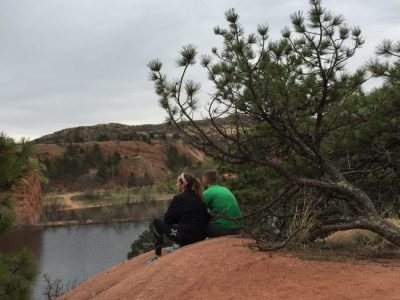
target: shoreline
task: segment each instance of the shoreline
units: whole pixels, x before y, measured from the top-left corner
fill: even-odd
[[[54,216],[49,215],[42,218],[40,222],[31,225],[31,226],[44,228],[45,227],[73,226],[80,225],[102,224],[113,223],[135,222],[138,223],[149,223],[156,217],[163,214],[163,212],[166,208],[165,206],[168,200],[154,200],[147,202],[138,202],[127,204],[114,204],[98,206],[62,209],[56,211]]]
[[[66,221],[58,221],[42,223],[33,224],[30,226],[43,228],[50,227],[74,226],[81,225],[89,225],[102,224],[121,223],[125,223],[129,222],[136,223],[146,223],[151,221],[154,217],[145,217],[141,218],[116,219],[104,220],[92,220],[80,221],[76,220]]]

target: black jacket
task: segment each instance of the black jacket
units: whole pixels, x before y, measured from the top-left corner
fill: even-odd
[[[205,204],[202,200],[198,198],[194,191],[188,189],[183,192],[174,196],[164,217],[164,222],[169,225],[174,224],[178,224],[179,231],[184,239],[193,240],[191,239],[198,240],[206,237],[207,227],[210,217]]]

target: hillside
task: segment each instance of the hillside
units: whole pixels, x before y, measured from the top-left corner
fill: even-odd
[[[101,124],[90,126],[82,126],[64,129],[41,137],[33,141],[38,144],[48,144],[67,143],[71,142],[75,143],[79,142],[102,141],[133,140],[141,140],[149,138],[159,138],[162,136],[164,139],[164,134],[170,136],[174,133],[172,127],[164,124],[150,125],[152,124],[144,125],[127,125],[115,123],[108,124]]]
[[[99,141],[139,141],[150,142],[154,140],[182,140],[183,136],[172,126],[166,123],[162,124],[127,125],[116,123],[111,123],[107,124],[99,124],[91,126],[82,126],[64,129],[53,133],[45,135],[33,141],[38,144],[77,143]],[[221,126],[228,126],[231,122],[229,117],[225,117],[214,120],[215,123]],[[196,123],[201,127],[206,128],[210,126],[208,120],[197,120]]]
[[[149,142],[153,140],[172,140],[182,139],[180,133],[172,126],[168,124],[155,124],[133,125],[128,125],[116,123],[110,123],[108,124],[101,124],[90,126],[83,126],[68,128],[46,135],[45,135],[33,141],[37,144],[47,144],[70,143],[74,143],[100,141],[140,141]],[[230,118],[224,118],[216,121],[216,123],[223,125],[228,124]],[[207,120],[200,120],[196,123],[201,126],[208,126]]]
[[[117,141],[87,142],[67,144],[36,144],[36,152],[40,161],[46,165],[51,187],[55,185],[66,187],[70,186],[75,188],[104,185],[119,185],[140,186],[164,181],[170,175],[184,167],[196,166],[204,160],[204,154],[191,146],[179,140],[173,140],[167,141],[155,140],[148,143],[140,141]]]
[[[109,269],[88,280],[73,290],[58,298],[64,300],[94,299],[98,300],[119,299],[287,299],[326,299],[399,299],[400,288],[398,284],[398,279],[400,275],[399,262],[391,261],[383,263],[359,262],[350,263],[311,261],[301,260],[292,256],[275,253],[271,254],[250,250],[247,246],[249,240],[228,237],[209,240],[191,245],[162,257],[151,265],[146,265],[145,262],[153,253],[147,253]]]

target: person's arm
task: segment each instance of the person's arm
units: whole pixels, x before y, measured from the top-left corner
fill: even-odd
[[[212,215],[213,211],[212,202],[212,196],[210,192],[210,190],[207,190],[203,192],[203,197],[204,203],[206,207],[208,217],[208,221],[211,221],[214,217]]]
[[[167,224],[175,224],[179,222],[180,216],[179,202],[178,198],[175,196],[171,202],[166,213],[164,217],[164,222]]]
[[[212,218],[206,206],[206,213],[207,221],[210,222]]]
[[[203,199],[206,206],[209,211],[211,207],[211,195],[210,190],[205,190],[203,193]]]

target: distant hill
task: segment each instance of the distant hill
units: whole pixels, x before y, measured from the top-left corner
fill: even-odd
[[[127,125],[114,123],[89,126],[82,126],[64,129],[41,137],[35,140],[37,157],[46,167],[45,175],[49,178],[49,184],[45,189],[50,191],[54,189],[63,188],[74,190],[79,190],[96,187],[104,188],[115,185],[122,186],[141,186],[164,181],[170,176],[186,168],[195,168],[202,164],[205,158],[205,154],[193,147],[183,134],[178,131],[171,125],[165,124]],[[201,120],[196,123],[206,129],[209,125],[207,120]],[[228,125],[229,118],[216,120],[221,126]]]
[[[91,142],[98,141],[146,141],[157,139],[163,139],[163,140],[174,137],[179,139],[179,135],[175,132],[173,127],[165,124],[160,124],[154,125],[150,124],[144,125],[127,125],[115,123],[108,124],[101,124],[90,126],[82,126],[64,129],[41,137],[33,141],[37,144],[48,144],[71,143]]]
[[[178,140],[182,139],[182,134],[177,131],[174,126],[165,123],[163,124],[128,125],[116,123],[110,123],[108,124],[101,124],[90,126],[82,126],[64,129],[41,137],[35,140],[34,143],[39,144],[53,144],[72,143],[93,142],[116,141],[142,141],[148,143],[155,140]],[[229,122],[229,118],[217,119],[217,123],[223,126]],[[208,126],[208,120],[200,120],[196,121],[200,126],[204,127]]]
[[[58,187],[63,187],[73,190],[83,190],[89,188],[111,186],[141,186],[159,182],[164,182],[169,175],[176,173],[186,167],[197,167],[204,159],[203,153],[180,140],[163,141],[159,140],[153,140],[149,143],[141,141],[113,141],[48,144],[36,144],[36,152],[39,159],[46,167],[45,175],[49,178],[48,191]]]
[[[167,177],[185,168],[196,167],[204,160],[204,153],[190,146],[173,127],[165,124],[151,125],[140,125],[136,126],[112,123],[89,126],[83,126],[61,130],[34,140],[37,157],[46,167],[45,175],[50,179],[46,191],[61,189],[80,190],[97,187],[105,188],[109,186],[140,186],[165,181]]]

